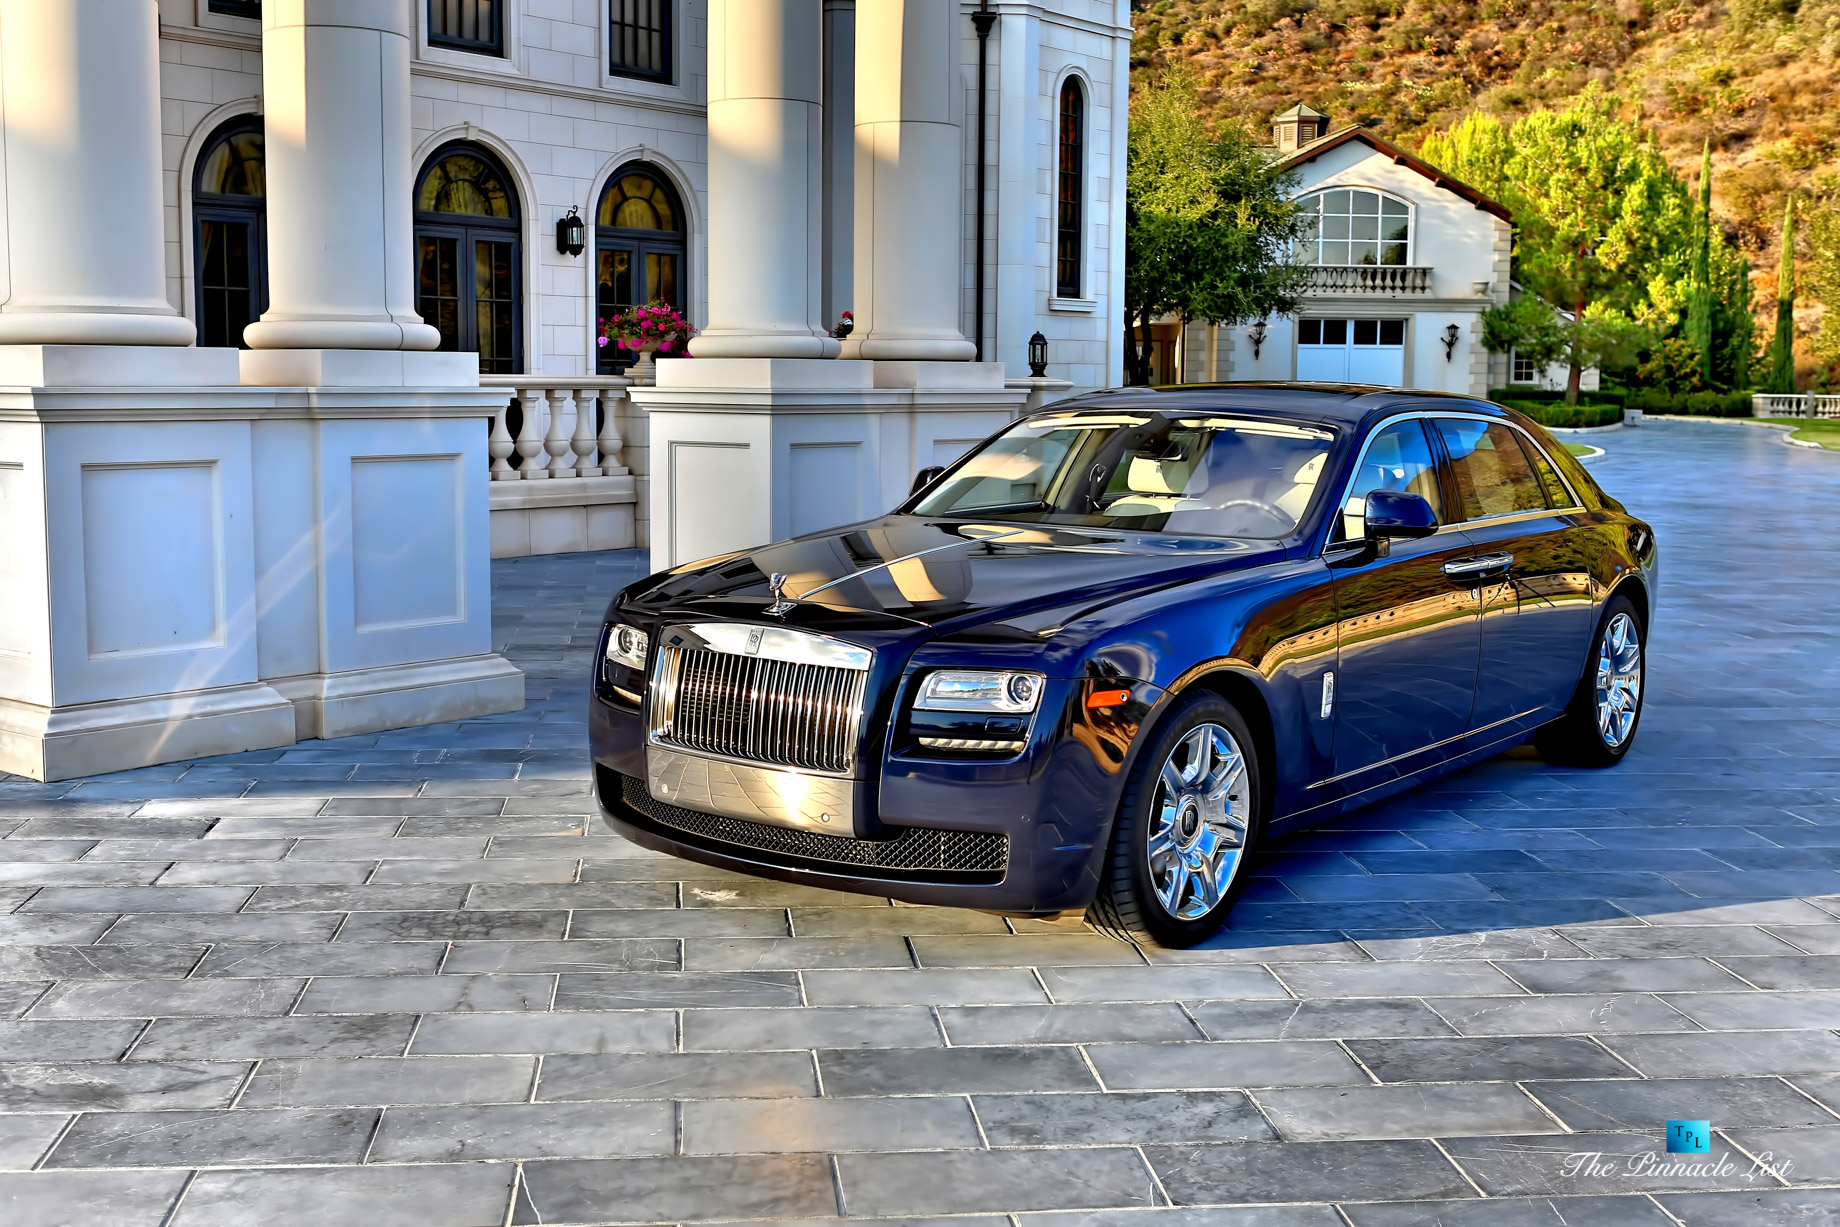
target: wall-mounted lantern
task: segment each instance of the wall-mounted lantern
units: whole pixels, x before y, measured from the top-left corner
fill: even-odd
[[[1257,321],[1248,329],[1247,337],[1252,347],[1252,355],[1255,361],[1259,359],[1262,346],[1267,336],[1267,322],[1262,319]]]
[[[579,214],[579,206],[571,206],[570,211],[556,222],[556,242],[558,251],[571,257],[580,255],[585,247],[585,226]]]
[[[1453,361],[1455,349],[1460,339],[1461,333],[1459,327],[1455,324],[1446,325],[1442,338],[1446,351],[1446,358],[1447,362]]]
[[[1036,331],[1028,341],[1028,363],[1031,376],[1035,378],[1045,377],[1047,362],[1047,340],[1042,332]]]

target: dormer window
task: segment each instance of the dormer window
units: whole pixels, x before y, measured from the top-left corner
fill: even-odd
[[[1307,225],[1299,247],[1305,263],[1328,266],[1374,265],[1405,266],[1410,262],[1410,210],[1406,203],[1371,190],[1340,188],[1321,191],[1300,200]]]
[[[1299,104],[1273,118],[1273,142],[1281,152],[1291,152],[1328,134],[1329,117],[1304,104]]]

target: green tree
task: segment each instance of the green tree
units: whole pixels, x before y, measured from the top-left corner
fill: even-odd
[[[1148,384],[1151,366],[1151,325],[1156,317],[1173,313],[1179,320],[1232,324],[1293,312],[1309,272],[1291,258],[1292,243],[1300,237],[1306,219],[1292,199],[1296,178],[1281,171],[1243,128],[1234,125],[1210,126],[1204,115],[1193,76],[1176,70],[1157,85],[1140,91],[1131,101],[1127,155],[1125,312],[1127,331],[1127,377],[1134,384]]]
[[[1505,195],[1507,167],[1511,152],[1510,129],[1493,116],[1482,112],[1472,112],[1449,130],[1428,134],[1421,147],[1420,157],[1475,189],[1498,199]]]
[[[1512,126],[1505,181],[1507,200],[1518,226],[1514,261],[1523,286],[1566,309],[1571,318],[1566,403],[1576,403],[1583,369],[1615,360],[1643,335],[1642,318],[1652,313],[1654,282],[1678,279],[1679,257],[1686,252],[1690,212],[1683,183],[1637,126],[1618,117],[1616,99],[1593,84],[1568,109],[1531,113]]]
[[[1780,244],[1775,334],[1768,354],[1768,370],[1764,390],[1773,393],[1787,394],[1795,392],[1795,375],[1793,351],[1795,280],[1794,249],[1794,198],[1792,194],[1786,201]]]
[[[1821,207],[1810,212],[1807,221],[1807,236],[1812,258],[1808,287],[1825,309],[1813,343],[1815,354],[1828,363],[1840,363],[1840,204],[1830,200]]]
[[[1611,308],[1593,307],[1580,319],[1570,318],[1548,303],[1528,294],[1512,303],[1483,313],[1483,345],[1494,352],[1513,351],[1540,366],[1561,362],[1572,363],[1573,386],[1566,402],[1577,403],[1576,377],[1581,368],[1634,365],[1640,352],[1655,343],[1651,327]]]
[[[1692,218],[1692,263],[1688,297],[1688,311],[1684,338],[1697,357],[1699,383],[1708,388],[1714,383],[1714,346],[1713,327],[1714,301],[1711,267],[1712,228],[1711,209],[1711,190],[1712,168],[1709,138],[1704,146],[1699,186],[1699,205]]]

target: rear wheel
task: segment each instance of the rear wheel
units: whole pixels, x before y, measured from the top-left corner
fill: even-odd
[[[1226,701],[1209,693],[1190,700],[1164,718],[1128,778],[1114,824],[1105,875],[1088,917],[1096,928],[1118,937],[1173,947],[1189,947],[1217,933],[1245,885],[1244,866],[1258,835],[1261,796],[1258,764],[1250,731],[1240,714]]]
[[[1607,767],[1619,762],[1634,741],[1643,704],[1645,660],[1645,626],[1634,604],[1625,596],[1615,596],[1607,604],[1598,631],[1597,644],[1566,713],[1538,733],[1535,743],[1548,762],[1587,767]]]

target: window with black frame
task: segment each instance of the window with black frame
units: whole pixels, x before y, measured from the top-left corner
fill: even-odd
[[[1079,78],[1070,77],[1063,84],[1060,97],[1056,281],[1058,297],[1080,298],[1082,283],[1082,227],[1084,135],[1084,94]]]
[[[662,81],[671,80],[671,44],[673,0],[609,0],[609,70],[612,75]]]
[[[435,46],[493,55],[503,55],[503,0],[428,0],[428,43]]]
[[[258,319],[267,305],[264,135],[261,117],[250,115],[232,119],[212,133],[197,164],[193,186],[194,302],[200,347],[243,347],[243,330]]]
[[[261,15],[261,0],[209,0],[208,11],[213,14],[259,19]]]
[[[660,172],[645,163],[631,163],[620,168],[607,183],[597,208],[595,236],[597,336],[611,318],[632,306],[661,301],[682,312],[686,259],[686,228],[678,196]],[[635,354],[610,343],[598,347],[597,371],[614,375],[636,360]]]
[[[521,318],[521,254],[518,201],[508,173],[495,157],[482,147],[463,143],[443,147],[427,162],[416,189],[417,312],[441,333],[440,350],[478,352],[481,374],[517,373],[522,365]]]

